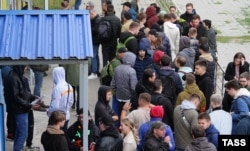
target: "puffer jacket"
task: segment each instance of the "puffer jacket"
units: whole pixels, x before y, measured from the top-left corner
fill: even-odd
[[[110,126],[105,130],[100,133],[100,138],[97,142],[95,146],[95,151],[122,151],[123,149],[123,139],[119,133],[114,126]]]
[[[15,65],[17,66],[13,66],[13,70],[9,72],[9,73],[4,82],[4,93],[5,101],[7,106],[7,110],[10,109],[15,113],[17,114],[22,113],[26,113],[31,109],[31,105],[30,102],[34,100],[35,100],[35,96],[31,94],[25,86],[25,84],[23,80],[23,76],[25,67],[24,65]]]
[[[136,71],[137,79],[138,81],[142,78],[144,70],[149,66],[152,64],[152,58],[146,54],[146,56],[142,59],[141,60],[138,56],[136,59],[135,63],[134,68]]]
[[[123,60],[123,64],[115,68],[115,71],[113,77],[112,76],[111,87],[116,91],[116,95],[117,99],[124,100],[129,100],[131,96],[135,89],[135,87],[138,81],[137,82],[136,72],[134,68],[133,67],[135,63],[136,57],[136,55],[131,52],[126,52],[124,55]]]
[[[120,19],[116,16],[115,15],[114,13],[108,12],[107,12],[104,18],[104,19],[108,20],[111,24],[113,33],[113,36],[111,40],[107,42],[103,42],[102,45],[105,46],[116,46],[117,44],[117,38],[119,38],[121,31],[121,23]]]

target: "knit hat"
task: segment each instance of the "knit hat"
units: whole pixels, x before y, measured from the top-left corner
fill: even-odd
[[[160,62],[162,57],[164,56],[164,52],[159,50],[156,50],[153,55],[153,62],[155,63],[159,63]]]
[[[164,111],[162,106],[155,106],[151,108],[150,113],[150,117],[155,118],[163,118],[164,114]]]

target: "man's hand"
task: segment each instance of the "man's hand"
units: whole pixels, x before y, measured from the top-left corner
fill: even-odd
[[[40,107],[40,105],[38,104],[31,104],[31,108],[34,109],[36,109]]]
[[[126,102],[123,107],[123,111],[124,110],[128,112],[131,108],[131,103],[130,102]]]
[[[164,139],[164,142],[169,143],[170,139],[169,135],[168,137],[167,135]]]

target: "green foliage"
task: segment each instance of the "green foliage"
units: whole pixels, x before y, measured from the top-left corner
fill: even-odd
[[[242,43],[249,43],[250,41],[250,35],[246,35],[244,36],[217,36],[217,38],[216,38],[218,42],[225,43],[233,42]]]
[[[49,5],[49,9],[53,9],[51,10],[56,9],[61,9],[61,2],[64,0],[48,0]],[[33,0],[33,6],[38,7],[42,9],[46,8],[45,7],[44,0]],[[75,0],[70,0],[71,7],[72,6],[73,6],[75,2]]]

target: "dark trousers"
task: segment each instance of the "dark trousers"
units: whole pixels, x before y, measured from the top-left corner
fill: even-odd
[[[77,105],[76,106],[76,113],[79,109],[79,86],[72,86],[73,88],[73,93],[74,101],[73,106]]]
[[[102,46],[102,50],[103,60],[103,66],[107,65],[108,60],[110,62],[114,57],[115,59],[116,53],[116,45],[112,46]]]

